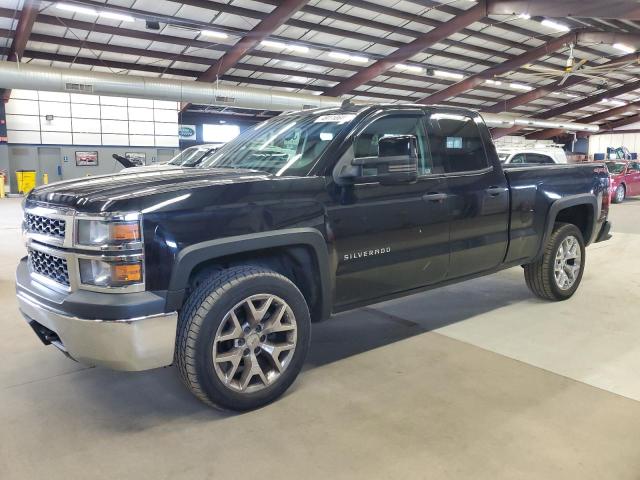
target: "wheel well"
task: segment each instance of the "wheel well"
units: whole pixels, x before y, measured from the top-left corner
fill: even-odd
[[[582,204],[566,208],[558,212],[556,219],[556,222],[570,223],[576,225],[580,230],[586,243],[589,242],[592,234],[593,216],[593,210],[590,205]]]
[[[242,265],[256,265],[268,268],[286,277],[296,285],[305,298],[309,307],[312,321],[320,320],[322,315],[322,293],[320,274],[317,258],[311,247],[300,245],[272,248],[264,250],[248,252],[215,258],[197,265],[192,271],[189,278],[186,294],[187,295],[205,278],[214,272],[223,270],[230,267]]]

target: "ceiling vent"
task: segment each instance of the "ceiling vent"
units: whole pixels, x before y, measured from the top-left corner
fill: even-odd
[[[66,83],[65,86],[65,90],[73,92],[84,93],[93,93],[93,85],[87,84],[70,83]]]

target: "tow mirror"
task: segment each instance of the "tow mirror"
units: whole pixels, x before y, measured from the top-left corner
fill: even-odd
[[[381,138],[378,143],[378,156],[355,158],[351,163],[360,172],[355,176],[360,180],[366,180],[377,181],[383,184],[411,183],[417,181],[418,169],[417,138],[412,135],[389,135]]]

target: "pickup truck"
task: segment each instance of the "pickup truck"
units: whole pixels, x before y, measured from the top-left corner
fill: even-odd
[[[472,110],[409,105],[344,106],[284,114],[255,126],[192,168],[169,167],[66,181],[34,189],[24,201],[24,233],[28,254],[17,267],[17,296],[21,312],[41,340],[82,363],[132,371],[175,365],[186,386],[206,404],[241,411],[262,406],[283,394],[300,372],[310,344],[311,323],[328,318],[331,314],[492,273],[515,266],[523,266],[526,283],[536,296],[553,301],[568,300],[580,285],[585,265],[585,245],[609,238],[609,176],[604,164],[502,167],[488,129],[480,115]]]

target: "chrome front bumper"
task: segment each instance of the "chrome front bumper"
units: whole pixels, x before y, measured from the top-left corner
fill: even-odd
[[[26,292],[18,291],[17,295],[20,311],[29,323],[34,321],[56,334],[59,339],[51,343],[79,362],[88,365],[101,365],[115,370],[134,371],[146,370],[169,365],[173,362],[178,314],[175,312],[134,318],[115,320],[90,320],[69,316],[41,303]]]

